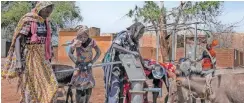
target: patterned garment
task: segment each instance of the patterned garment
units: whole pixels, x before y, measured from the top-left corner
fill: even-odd
[[[76,48],[76,52],[77,60],[80,62],[91,62],[92,60],[93,54],[92,49],[96,47],[97,45],[95,41],[96,40],[94,40],[90,38],[88,39],[90,42],[85,48],[82,44],[81,46]],[[75,41],[73,40],[70,42],[72,43]]]
[[[76,68],[79,68],[79,70],[75,71],[71,81],[71,84],[75,85],[75,86],[80,88],[77,89],[82,89],[93,88],[95,85],[95,81],[93,77],[92,70],[92,68],[88,68],[87,65],[88,65],[88,63],[92,61],[93,54],[92,49],[96,47],[97,45],[95,41],[96,40],[94,40],[90,38],[89,38],[87,42],[89,43],[85,48],[84,45],[80,45],[82,46],[76,48],[76,51],[77,61],[79,61],[79,63],[77,63]],[[87,67],[87,68],[86,69],[83,67]],[[72,43],[74,41],[73,39]]]
[[[76,71],[75,71],[73,76],[71,80],[71,84],[77,88],[78,90],[82,90],[92,88],[95,86],[95,81],[93,77],[92,70],[92,68],[88,68],[87,65],[89,64],[87,63],[81,63],[76,67],[80,69]],[[87,68],[85,68],[83,67],[87,67]],[[85,69],[87,70],[84,70]]]
[[[46,40],[47,33],[46,24],[45,22],[37,22],[37,29],[36,33],[37,35],[38,41],[34,42],[37,43],[45,44]],[[32,34],[31,31],[30,27],[31,29],[31,22],[26,22],[23,26],[20,32],[22,34],[26,35],[25,40],[27,44],[33,43],[31,41]]]
[[[45,45],[43,44],[28,44],[30,45],[26,45],[27,53],[26,53],[25,71],[23,75],[22,75],[20,79],[23,81],[23,84],[21,85],[22,89],[22,96],[21,103],[50,103],[54,102],[56,96],[56,92],[58,88],[58,83],[56,80],[56,78],[51,66],[50,62],[47,59],[46,61],[44,56],[45,52]]]
[[[122,65],[111,65],[109,66],[105,66],[103,67],[105,76],[104,79],[105,83],[106,95],[105,93],[106,99],[105,103],[118,103],[122,97],[124,97],[126,93],[123,93],[123,89],[120,87],[124,85],[121,80],[126,76],[125,70],[124,69]],[[132,51],[138,51],[138,45],[134,44],[135,43],[131,41],[130,35],[127,31],[123,31],[117,34],[119,35],[113,40],[113,44],[116,44],[125,48]],[[110,48],[108,52],[107,52],[103,61],[103,63],[115,61],[120,61],[119,57],[119,53],[120,54],[124,53],[122,52],[117,51],[111,47]],[[127,97],[126,99],[128,99]]]
[[[56,93],[58,86],[57,82],[49,61],[51,57],[51,30],[48,19],[44,20],[43,18],[38,15],[39,11],[48,6],[53,5],[52,2],[46,1],[40,1],[32,11],[24,15],[20,20],[15,30],[10,48],[8,53],[7,60],[2,71],[2,77],[9,79],[17,77],[19,78],[18,85],[22,90],[22,96],[21,103],[52,103],[55,99]],[[22,68],[20,69],[16,68],[16,52],[14,46],[17,38],[21,33],[25,36],[20,40],[21,44],[21,58]],[[46,24],[41,26],[37,23]],[[43,35],[39,35],[42,30]],[[42,29],[45,27],[47,30]]]
[[[7,57],[7,61],[4,66],[4,70],[2,72],[2,76],[5,78],[13,78],[17,76],[18,75],[20,75],[21,71],[22,70],[16,70],[15,68],[16,62],[16,58],[15,51],[12,51],[10,50]],[[24,36],[24,40],[22,40],[22,48],[23,46],[22,50],[24,48],[23,45],[28,44],[32,43],[31,42],[31,35],[32,37],[31,30],[31,22],[25,22],[25,23],[20,30],[19,34],[20,33],[26,35]],[[38,36],[39,40],[40,41],[35,43],[38,43],[45,44],[46,37],[47,31],[45,28],[45,31],[40,31],[42,30],[44,30],[42,29],[47,27],[44,25],[43,27],[39,26],[36,28],[38,28],[36,33]],[[42,22],[38,22],[38,24],[41,24],[41,23]],[[16,71],[20,72],[18,73],[14,72]],[[46,24],[43,22],[42,24]],[[40,28],[41,30],[39,30]]]

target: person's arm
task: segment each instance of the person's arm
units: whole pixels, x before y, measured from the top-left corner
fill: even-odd
[[[148,69],[151,70],[153,70],[155,67],[155,65],[147,65],[147,63],[143,63],[143,66]]]
[[[70,47],[69,52],[68,54],[71,60],[76,64],[77,60],[77,58],[73,55],[74,51],[74,48]]]
[[[25,22],[19,32],[19,33],[14,41],[15,51],[16,55],[16,59],[18,63],[19,62],[18,64],[21,64],[21,46],[20,39],[26,35],[28,35],[30,32],[31,26],[29,22]]]
[[[96,54],[92,61],[91,60],[92,64],[95,63],[100,56],[101,55],[101,51],[99,47],[97,46],[94,47],[94,48],[96,52]]]
[[[117,45],[119,44],[114,43],[113,46],[113,48],[117,50],[122,52],[131,54],[135,55],[139,55],[137,54],[135,54],[137,53],[126,49],[121,46]]]
[[[17,63],[17,68],[21,68],[22,67],[21,62],[21,53],[20,40],[22,34],[18,35],[17,39],[16,37],[15,46],[16,59]]]

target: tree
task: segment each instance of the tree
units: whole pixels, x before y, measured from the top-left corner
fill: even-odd
[[[197,2],[187,1],[185,2],[181,1],[179,6],[174,8],[173,7],[171,11],[167,11],[165,7],[164,8],[164,3],[162,0],[160,3],[160,7],[156,2],[150,1],[145,1],[145,4],[141,7],[135,6],[135,8],[129,11],[130,12],[126,15],[132,18],[134,18],[134,21],[141,21],[148,24],[152,24],[152,26],[151,26],[156,33],[160,34],[160,47],[166,51],[166,53],[163,53],[162,49],[161,52],[164,61],[168,58],[171,60],[170,56],[171,50],[171,45],[170,39],[168,39],[173,32],[179,32],[185,30],[190,30],[192,29],[191,25],[187,25],[187,23],[192,23],[192,21],[204,22],[204,25],[210,25],[217,24],[218,23],[215,18],[216,16],[220,15],[220,8],[223,2],[215,1],[203,1]]]
[[[53,31],[53,35],[54,39],[53,40],[54,44],[52,45],[57,45],[58,27],[63,28],[69,28],[76,27],[83,19],[81,15],[80,14],[80,9],[75,5],[75,1],[54,1],[55,8],[52,13],[50,19],[51,17],[51,26]],[[12,38],[13,32],[20,18],[26,13],[31,11],[31,9],[35,7],[36,1],[1,1],[2,6],[1,4],[2,11],[1,9],[2,20],[1,25],[2,29],[1,34],[2,32],[2,38],[9,39],[9,40]]]

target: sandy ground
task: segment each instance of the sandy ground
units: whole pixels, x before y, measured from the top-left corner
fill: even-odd
[[[17,88],[16,83],[17,85],[17,80],[13,80],[9,81],[5,80],[1,80],[1,98],[1,103],[18,103],[18,102],[20,98],[20,93],[16,91],[18,90],[15,88]],[[91,103],[104,103],[104,86],[103,77],[103,73],[102,69],[96,68],[94,69],[93,70],[94,76],[96,83],[96,85],[94,89],[93,90],[91,100],[90,98]],[[162,103],[163,102],[163,98],[159,98],[158,101],[158,103]],[[5,60],[5,59],[2,58],[1,61],[2,66]],[[151,99],[151,95],[149,95],[149,99]],[[148,81],[148,83],[151,83],[151,81]],[[166,89],[162,90],[165,91],[165,90]],[[165,92],[164,93],[165,95]]]

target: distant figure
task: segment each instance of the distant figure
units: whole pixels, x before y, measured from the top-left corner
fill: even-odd
[[[201,61],[202,59],[202,68],[203,70],[207,70],[215,68],[216,64],[216,53],[214,49],[214,47],[218,45],[218,41],[217,40],[213,40],[211,44],[207,44],[206,46],[206,50],[203,51],[202,56],[201,58],[196,61]]]

